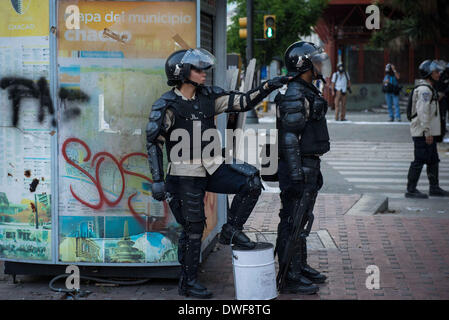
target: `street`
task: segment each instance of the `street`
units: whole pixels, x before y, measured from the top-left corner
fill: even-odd
[[[308,243],[310,260],[309,264],[323,272],[328,278],[327,282],[321,285],[318,295],[307,296],[288,294],[278,295],[279,300],[314,299],[445,299],[449,298],[449,200],[434,198],[423,200],[413,200],[404,198],[407,170],[413,154],[407,123],[384,123],[385,113],[348,113],[348,122],[332,122],[332,110],[328,114],[332,150],[322,158],[324,185],[318,197],[314,212],[315,220]],[[90,295],[78,299],[138,299],[184,299],[177,294],[177,280],[154,279],[143,285],[131,286],[105,286],[81,281],[81,289],[92,291]],[[217,244],[201,266],[200,279],[215,294],[213,299],[235,300],[232,259],[229,247]],[[268,183],[269,188],[263,192],[256,207],[245,226],[253,240],[275,242],[280,204],[277,183]],[[0,275],[0,299],[67,299],[66,295],[48,290],[49,277],[17,276],[18,283],[14,284],[10,276]],[[440,149],[441,186],[448,188],[449,157],[447,144],[441,144]],[[367,198],[388,200],[388,210],[377,214],[359,205]],[[378,266],[380,274],[380,289],[367,289],[368,266]],[[254,128],[274,128],[274,124],[267,113]],[[424,170],[417,188],[424,192],[429,191],[427,178]]]

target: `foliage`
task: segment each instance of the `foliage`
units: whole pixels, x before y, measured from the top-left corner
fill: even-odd
[[[393,50],[399,50],[409,43],[413,45],[429,41],[434,44],[438,44],[442,38],[449,36],[449,20],[446,18],[449,17],[449,3],[445,0],[417,0],[413,1],[403,0],[385,0],[383,4],[378,4],[382,12],[390,12],[394,9],[394,18],[382,17],[382,22],[381,29],[373,33],[371,40],[372,44],[378,47],[387,47]]]
[[[315,25],[318,19],[327,5],[328,0],[258,0],[254,2],[253,30],[254,34],[254,39],[263,39],[263,15],[272,14],[276,16],[276,29],[275,38],[262,41],[254,41],[254,49],[253,53],[258,62],[265,65],[270,63],[275,56],[283,59],[284,53],[288,46],[294,42],[299,41],[301,36],[307,36],[311,34],[311,27]],[[228,27],[227,38],[228,53],[241,53],[242,61],[246,61],[246,39],[239,39],[239,28],[238,19],[241,17],[246,17],[246,0],[229,0],[230,3],[237,3],[236,15],[232,17],[232,24]]]

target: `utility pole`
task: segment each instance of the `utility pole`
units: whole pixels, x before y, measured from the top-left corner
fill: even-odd
[[[246,50],[247,66],[248,66],[250,61],[253,57],[253,40],[254,36],[253,29],[253,12],[254,14],[253,5],[253,0],[247,0],[246,4],[247,6],[247,46]],[[258,122],[258,118],[256,113],[254,109],[253,109],[247,112],[246,120],[246,123],[257,124]],[[252,83],[247,87],[250,89],[252,88]]]

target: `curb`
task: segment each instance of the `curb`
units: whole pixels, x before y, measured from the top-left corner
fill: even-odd
[[[383,195],[375,194],[363,194],[361,198],[345,213],[345,215],[354,216],[370,216],[380,212],[384,212],[388,210],[388,197]]]

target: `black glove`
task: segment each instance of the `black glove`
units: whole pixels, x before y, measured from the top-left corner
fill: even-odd
[[[274,90],[280,88],[285,84],[287,84],[290,79],[290,77],[286,76],[279,76],[281,77],[276,77],[267,81],[269,91],[270,90]]]
[[[165,182],[163,181],[159,181],[161,182],[153,182],[152,187],[152,195],[154,199],[158,201],[162,201],[165,200],[166,196],[165,189]]]

